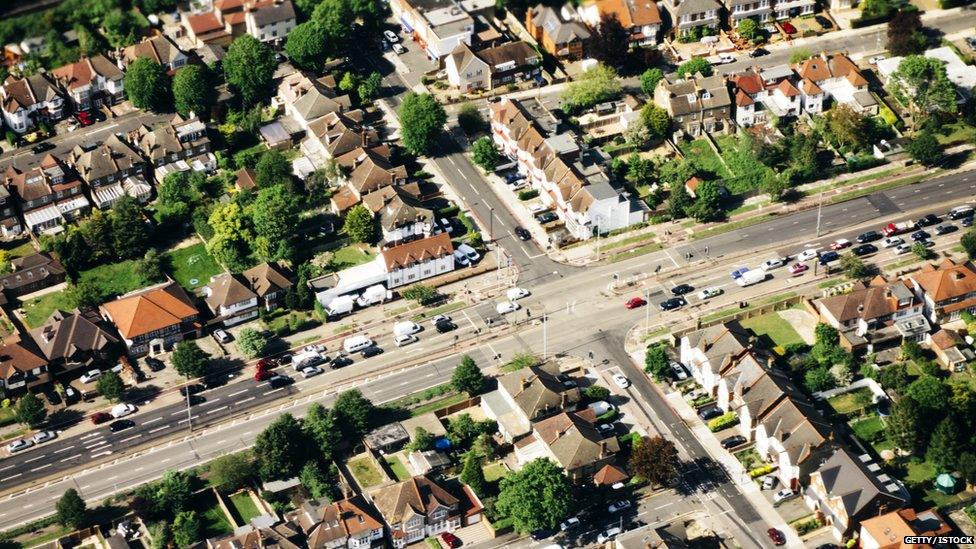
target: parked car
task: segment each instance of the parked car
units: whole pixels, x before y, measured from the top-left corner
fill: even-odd
[[[367,359],[381,354],[385,351],[381,347],[374,345],[362,350],[360,354],[365,359]]]
[[[820,26],[824,29],[829,29],[834,26],[832,22],[826,17],[822,15],[816,15],[814,18]]]
[[[794,491],[788,488],[785,488],[775,493],[773,497],[774,503],[780,503],[788,500],[798,495]]]
[[[628,300],[625,304],[625,308],[630,309],[634,309],[646,305],[646,301],[642,298],[638,297],[635,297]]]
[[[677,309],[687,304],[686,300],[682,297],[674,297],[666,300],[660,303],[659,306],[662,311],[669,311]]]
[[[769,51],[761,47],[757,47],[749,53],[749,57],[754,58],[764,56],[769,54]]]
[[[971,227],[973,223],[973,217],[971,216],[969,217],[962,218],[962,219],[960,223],[962,227]]]
[[[600,434],[604,436],[608,436],[615,432],[615,428],[612,424],[608,423],[603,423],[596,426],[597,430]]]
[[[700,300],[706,300],[717,296],[722,294],[723,290],[720,288],[711,287],[713,288],[707,288],[699,292],[697,295]]]
[[[794,275],[799,275],[803,273],[809,269],[807,265],[803,263],[797,263],[789,267],[789,272]]]
[[[532,239],[531,235],[528,230],[520,226],[514,228],[515,235],[522,241],[528,241]]]
[[[788,22],[784,22],[781,26],[783,30],[783,32],[789,35],[792,35],[797,33],[797,29],[792,24]]]
[[[936,235],[943,235],[948,234],[954,232],[959,228],[952,224],[944,224],[942,225],[938,225],[935,229]]]
[[[564,532],[577,528],[581,526],[581,522],[579,518],[575,517],[571,517],[560,523],[560,530]]]
[[[535,216],[537,221],[541,224],[547,224],[558,220],[558,216],[554,212],[548,211],[539,214]]]
[[[670,365],[672,372],[678,381],[682,381],[688,378],[688,374],[684,367],[680,363],[672,361]]]
[[[55,145],[49,142],[45,141],[38,144],[31,148],[31,152],[34,154],[40,154],[55,148]]]
[[[399,43],[399,38],[396,33],[388,29],[383,31],[383,35],[385,39],[391,43]]]
[[[257,382],[261,382],[265,381],[269,379],[275,375],[271,371],[265,370],[260,370],[260,369],[255,372],[254,379]]]
[[[831,250],[839,250],[844,249],[851,246],[852,244],[850,240],[843,238],[834,241],[830,246]]]
[[[156,372],[162,371],[165,367],[165,364],[160,360],[154,357],[146,357],[145,361],[147,365],[151,371]]]
[[[612,379],[617,386],[622,389],[625,389],[630,386],[630,382],[624,375],[620,374],[613,374]]]
[[[613,527],[604,531],[599,534],[597,540],[599,544],[604,544],[609,541],[612,540],[622,532],[621,527]]]
[[[224,344],[229,343],[233,339],[229,333],[222,329],[218,329],[213,332],[213,334],[216,340],[220,343]]]
[[[456,329],[457,329],[457,325],[449,320],[442,320],[434,324],[435,329],[439,333],[447,333]]]
[[[778,480],[775,475],[770,474],[764,477],[762,481],[762,486],[761,484],[763,490],[769,490],[773,488],[777,484]]]
[[[730,449],[745,443],[747,439],[743,436],[739,435],[732,435],[721,440],[721,444],[724,449]]]
[[[12,454],[26,449],[30,447],[34,444],[31,440],[19,439],[8,444],[7,447],[8,452]]]
[[[520,304],[510,301],[504,301],[496,304],[496,312],[500,315],[511,313],[516,311],[520,308]]]
[[[889,248],[896,247],[900,245],[904,244],[904,241],[901,237],[896,236],[892,237],[885,238],[882,242],[882,248]]]
[[[465,254],[464,254],[459,250],[455,250],[453,256],[454,254],[455,263],[462,266],[468,266],[470,262]]]
[[[612,503],[608,506],[608,512],[612,514],[628,509],[633,505],[629,500],[619,500],[619,501]]]
[[[543,528],[531,532],[530,536],[533,540],[538,541],[551,537],[555,533],[554,529]]]
[[[306,345],[303,349],[304,352],[311,353],[321,353],[327,350],[325,344],[309,344],[311,345]]]
[[[872,244],[862,244],[857,246],[852,249],[852,253],[857,256],[862,256],[877,252],[878,248]]]
[[[901,255],[909,253],[912,251],[912,245],[906,243],[900,245],[896,247],[894,251],[895,255]]]
[[[770,528],[766,531],[769,537],[775,546],[780,546],[785,544],[786,540],[785,536],[782,532],[775,528]]]
[[[112,422],[109,426],[110,432],[115,433],[135,426],[135,422],[131,420],[119,420]]]
[[[88,371],[81,375],[79,379],[81,383],[90,383],[93,381],[97,380],[101,377],[102,373],[100,370],[94,369]]]
[[[721,409],[716,406],[712,405],[701,409],[698,411],[698,415],[702,420],[707,421],[713,419],[722,415],[723,413]]]
[[[324,372],[324,370],[317,366],[309,366],[301,370],[302,377],[307,378],[313,377],[320,374]]]
[[[675,286],[671,290],[672,294],[676,296],[681,296],[689,293],[695,290],[692,285],[686,284],[680,284]]]
[[[921,218],[916,221],[916,226],[920,228],[925,227],[936,225],[940,223],[941,219],[937,215],[933,214],[927,214]]]
[[[136,406],[126,403],[120,403],[113,407],[110,411],[112,417],[118,419],[132,414],[136,412],[137,410]]]
[[[464,254],[472,264],[478,261],[481,257],[480,255],[474,248],[467,244],[460,244],[456,249]]]
[[[417,336],[410,334],[399,334],[394,337],[394,342],[397,347],[402,347],[415,343],[420,340]]]
[[[821,265],[826,265],[832,262],[836,261],[840,259],[840,255],[836,251],[830,250],[832,251],[825,251],[819,255],[818,260]]]
[[[910,236],[913,242],[917,242],[928,239],[931,235],[926,231],[922,230],[914,231]]]
[[[444,532],[440,534],[442,540],[447,546],[447,547],[452,549],[457,548],[461,546],[461,540],[457,536],[450,532]]]
[[[871,230],[860,234],[856,239],[857,242],[862,244],[879,240],[884,236],[879,232]]]

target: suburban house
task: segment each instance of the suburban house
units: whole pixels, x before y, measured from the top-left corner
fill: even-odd
[[[746,127],[767,122],[767,116],[762,105],[766,98],[766,89],[763,79],[760,74],[752,70],[748,70],[741,73],[735,74],[730,77],[735,98],[736,110],[736,122],[739,126]]]
[[[957,101],[963,104],[972,94],[973,88],[976,87],[976,67],[966,64],[953,49],[947,46],[927,50],[923,53],[924,57],[940,61],[945,68],[948,79],[955,85],[958,97]],[[876,65],[878,74],[886,85],[892,83],[892,76],[901,64],[903,57],[891,57],[886,59],[879,60]]]
[[[54,69],[51,74],[55,80],[73,103],[74,109],[80,111],[99,107],[103,105],[113,105],[120,102],[124,99],[123,76],[122,70],[103,55],[99,54],[93,57],[83,57],[77,62]]]
[[[539,54],[524,41],[515,41],[475,52],[470,46],[462,42],[443,60],[449,83],[463,92],[478,90],[491,90],[503,85],[529,78],[540,72],[539,64],[541,60]]]
[[[592,29],[597,29],[603,17],[616,17],[620,23],[629,33],[629,41],[632,47],[653,46],[657,44],[657,39],[661,29],[662,21],[658,5],[652,0],[590,0],[581,4],[577,9],[581,19]]]
[[[337,97],[330,93],[330,91],[319,86],[313,86],[292,101],[285,102],[285,114],[295,120],[302,129],[308,131],[311,123],[327,115],[348,110],[351,104],[348,95]]]
[[[792,18],[812,15],[816,7],[816,0],[775,0],[774,3],[775,16],[777,20],[783,20]]]
[[[435,60],[440,59],[450,54],[460,42],[471,44],[475,25],[472,16],[466,12],[456,3],[449,0],[388,0],[393,14],[399,22],[405,33],[413,38],[424,50],[429,58]]]
[[[313,121],[308,125],[308,136],[301,144],[302,151],[307,157],[324,159],[337,158],[360,148],[366,148],[379,140],[375,130],[362,127],[362,111],[357,110],[344,113],[334,112]]]
[[[840,447],[818,468],[810,473],[809,484],[804,493],[804,501],[828,525],[832,527],[831,531],[837,541],[858,530],[862,521],[902,508],[907,501],[907,493],[900,483],[886,475],[878,464],[874,463],[868,455],[856,455],[846,448]]]
[[[602,143],[624,133],[629,127],[631,123],[639,121],[641,104],[633,95],[627,94],[621,100],[602,103],[595,106],[588,111],[578,116],[580,128],[585,131],[591,142]]]
[[[721,369],[750,349],[752,345],[752,335],[736,321],[731,321],[692,332],[680,339],[679,361],[690,370],[692,375],[705,390],[710,393],[717,387],[719,373]]]
[[[134,139],[141,153],[155,170],[155,178],[159,183],[169,173],[188,170],[207,172],[215,171],[217,167],[216,157],[211,153],[211,143],[207,133],[207,126],[197,117],[185,119],[177,113],[169,122],[153,128],[146,126],[140,127]]]
[[[716,405],[726,411],[734,411],[745,403],[743,397],[746,392],[751,392],[755,385],[770,369],[770,359],[755,352],[751,349],[747,349],[721,365],[716,374],[714,386],[714,394],[716,398]],[[749,417],[744,417],[742,423],[748,439],[752,437],[748,433],[755,425],[751,422]]]
[[[750,399],[749,405],[755,408],[756,416],[750,416],[755,425],[754,436],[756,444],[755,449],[764,459],[778,466],[776,473],[782,485],[797,490],[800,482],[825,456],[833,446],[833,433],[830,425],[807,399],[795,391],[787,390],[785,398],[781,398],[773,405],[763,408],[761,402],[757,403],[757,398]]]
[[[434,482],[423,476],[416,476],[408,480],[378,489],[367,495],[382,517],[388,529],[393,548],[401,548],[429,537],[436,536],[442,532],[452,532],[461,527],[461,510],[459,500]]]
[[[151,196],[152,188],[146,180],[146,164],[142,157],[128,144],[115,135],[111,135],[103,142],[91,149],[83,149],[78,145],[72,150],[69,159],[69,164],[87,184],[96,207],[103,209],[111,208],[123,195],[131,196],[141,203],[147,202]]]
[[[965,371],[968,364],[976,359],[976,354],[968,347],[960,334],[954,330],[944,328],[928,336],[928,345],[934,352],[939,363],[950,371]]]
[[[904,280],[888,281],[880,275],[873,278],[869,283],[854,282],[850,292],[814,300],[821,321],[837,329],[841,335],[841,345],[850,350],[867,347],[870,353],[892,346],[898,346],[905,340],[918,342],[924,339],[930,327],[923,315],[923,301],[916,296],[909,283]]]
[[[198,48],[209,45],[225,47],[229,46],[233,39],[231,33],[226,30],[224,25],[218,18],[216,12],[206,12],[193,15],[187,14],[183,17],[182,22],[188,37],[194,44]]]
[[[583,59],[586,42],[590,39],[591,33],[584,25],[574,18],[579,16],[573,12],[571,7],[564,5],[558,12],[556,8],[541,4],[526,11],[525,29],[541,47],[556,58],[573,61]]]
[[[689,76],[685,79],[671,81],[667,79],[675,75],[669,75],[660,81],[654,92],[654,102],[666,111],[680,130],[687,135],[694,137],[700,136],[703,132],[714,133],[724,133],[731,131],[732,101],[723,76],[717,75],[706,77],[699,75]]]
[[[281,306],[288,291],[293,285],[288,271],[281,265],[264,262],[243,272],[242,275],[250,288],[258,298],[259,305],[269,312]]]
[[[976,312],[976,267],[970,262],[957,264],[947,257],[937,267],[930,264],[925,264],[921,270],[910,275],[916,295],[924,304],[924,313],[930,321],[937,324],[959,319],[963,311]]]
[[[6,185],[0,185],[0,235],[4,238],[9,238],[17,236],[23,232],[23,228],[15,207],[15,204],[9,189]]]
[[[71,176],[61,162],[48,153],[41,161],[39,165],[23,172],[10,165],[3,175],[3,185],[16,194],[26,228],[35,234],[59,231],[64,220],[74,220],[89,208],[89,203],[83,192],[81,181]]]
[[[253,169],[244,167],[238,170],[235,174],[235,188],[239,191],[253,190],[257,188],[256,179],[256,173]]]
[[[580,390],[574,385],[569,387],[560,380],[558,365],[548,362],[509,373],[498,379],[498,389],[482,396],[481,406],[487,417],[496,421],[500,432],[507,441],[511,442],[524,435],[531,433],[533,429],[532,423],[576,406],[580,399]]]
[[[760,23],[764,23],[771,20],[773,13],[773,0],[722,0],[728,13],[729,27],[736,28],[741,21],[745,19],[753,19]]]
[[[259,312],[257,295],[241,280],[235,275],[228,272],[212,277],[209,284],[203,288],[204,300],[219,322],[226,326],[232,326],[256,318]]]
[[[306,537],[308,549],[335,549],[340,548],[357,549],[381,546],[384,535],[384,526],[371,507],[360,495],[334,502],[320,503],[313,500],[306,500],[294,511],[286,515],[286,519],[298,525]]]
[[[35,347],[31,340],[21,340],[18,335],[0,344],[0,391],[4,395],[8,396],[19,389],[28,388],[47,383],[50,379],[47,361]]]
[[[9,299],[17,298],[64,282],[66,278],[66,273],[60,262],[44,252],[14,259],[10,261],[12,272],[6,275],[0,276],[0,285],[5,296]]]
[[[287,36],[297,25],[295,9],[291,0],[272,0],[272,1],[258,3],[248,9],[246,7],[244,20],[247,33],[262,42],[282,43]]]
[[[364,197],[370,194],[392,186],[399,186],[405,184],[407,179],[407,174],[405,166],[393,166],[388,159],[387,151],[374,148],[364,148],[351,161],[349,165],[345,166],[349,171],[345,182],[333,195],[330,200],[331,210],[337,215],[341,215],[353,206],[362,201]]]
[[[201,327],[198,321],[199,313],[190,297],[176,282],[171,281],[136,291],[119,297],[100,306],[100,312],[105,319],[113,323],[124,340],[129,354],[133,356],[153,355],[169,350],[177,343],[187,337],[199,335]]]
[[[119,61],[119,68],[123,70],[134,61],[139,58],[147,58],[159,64],[171,74],[186,65],[189,59],[188,55],[179,49],[171,39],[164,35],[155,35],[123,49]]]
[[[17,80],[10,75],[0,89],[0,106],[2,106],[3,121],[7,127],[19,134],[25,133],[32,129],[38,122],[55,122],[63,118],[66,114],[64,97],[47,74],[39,73]]]
[[[593,475],[612,462],[620,448],[617,438],[612,435],[605,437],[596,428],[596,418],[592,410],[587,409],[577,412],[562,412],[556,415],[534,423],[531,434],[514,443],[515,454],[519,464],[523,465],[537,458],[547,458],[563,468],[570,479],[578,482],[592,480]]]
[[[867,115],[877,115],[879,108],[878,102],[868,89],[868,83],[854,62],[847,56],[839,53],[833,54],[822,53],[796,64],[794,67],[801,83],[808,80],[816,86],[808,88],[812,91],[816,89],[822,90],[825,98],[829,98],[838,104],[847,105],[857,112]],[[809,84],[801,84],[801,88],[805,85],[809,87]]]
[[[50,369],[56,373],[61,373],[83,368],[87,369],[98,363],[105,363],[116,358],[121,350],[118,339],[100,325],[102,320],[94,310],[83,313],[76,309],[70,313],[56,309],[42,326],[31,330],[30,334],[37,347],[50,364]]]
[[[416,187],[415,184],[401,187],[387,187],[382,191],[366,195],[363,200],[363,204],[378,218],[382,237],[382,246],[387,247],[415,239],[429,237],[433,230],[435,219],[435,211],[425,206],[408,191]]]
[[[247,29],[245,18],[246,12],[252,8],[254,4],[251,0],[216,0],[212,2],[214,16],[220,23],[225,31],[236,38],[246,33]],[[266,2],[271,0],[263,0]]]
[[[895,549],[909,546],[904,543],[904,538],[914,536],[943,536],[950,535],[953,530],[935,509],[929,509],[919,512],[911,508],[905,508],[862,520],[859,532],[859,545],[861,549]],[[932,546],[923,546],[927,548]]]
[[[720,22],[719,16],[722,6],[715,0],[665,0],[664,5],[671,16],[671,22],[678,35],[682,34],[698,27],[707,27],[716,32]]]

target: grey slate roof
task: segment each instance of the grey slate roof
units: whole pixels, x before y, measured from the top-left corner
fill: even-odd
[[[720,10],[720,5],[714,0],[683,0],[676,8],[676,14],[679,16],[691,14],[700,13],[711,10]]]

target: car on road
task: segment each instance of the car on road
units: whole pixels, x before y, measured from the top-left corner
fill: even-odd
[[[81,375],[79,379],[81,383],[89,383],[98,379],[102,376],[102,371],[95,369],[88,371]]]
[[[676,296],[681,296],[690,293],[694,291],[694,287],[688,284],[683,283],[675,286],[671,290],[672,294]]]
[[[230,342],[233,338],[229,333],[222,329],[218,329],[213,332],[214,338],[220,343],[225,344]]]
[[[618,536],[622,531],[620,527],[613,527],[604,531],[599,534],[597,540],[599,544],[604,544]]]
[[[165,367],[165,363],[159,359],[152,357],[146,357],[145,361],[147,365],[151,371],[156,372],[162,371]]]
[[[12,454],[26,449],[30,447],[34,444],[31,440],[19,439],[8,444],[7,447],[8,452]]]
[[[944,224],[938,225],[935,229],[935,233],[938,235],[943,235],[951,233],[957,231],[958,227],[952,224]]]
[[[394,337],[394,342],[397,347],[401,347],[406,346],[419,341],[419,339],[417,336],[410,334],[399,334]]]
[[[628,509],[633,505],[629,500],[620,500],[612,503],[608,506],[608,512],[612,514]]]
[[[796,260],[799,262],[804,262],[812,259],[818,256],[819,252],[820,252],[819,248],[809,248],[799,252],[796,256]]]
[[[555,534],[555,529],[542,528],[531,532],[530,536],[533,540],[538,541],[548,538]]]
[[[921,218],[916,221],[916,227],[922,228],[939,224],[941,220],[937,215],[933,214],[927,214]]]
[[[614,374],[612,377],[613,382],[621,389],[625,389],[631,385],[630,381],[624,375],[620,374]]]
[[[912,251],[912,245],[906,243],[898,246],[894,249],[895,255],[902,255],[908,253]]]
[[[797,33],[795,26],[788,22],[781,23],[781,25],[783,32],[789,35],[792,35]]]
[[[34,154],[40,154],[55,148],[54,144],[45,141],[38,144],[32,147],[31,152]]]
[[[268,370],[260,370],[260,369],[255,372],[254,379],[257,382],[262,382],[271,378],[275,374]]]
[[[878,249],[875,245],[871,244],[862,244],[855,247],[850,251],[856,256],[862,256],[878,252]]]
[[[352,364],[354,362],[352,358],[347,356],[336,356],[331,363],[331,367],[334,369],[338,369]]]
[[[411,335],[420,332],[423,328],[418,324],[411,321],[403,321],[395,323],[393,330],[394,335]]]
[[[818,260],[821,265],[826,265],[834,261],[836,261],[841,257],[836,251],[830,250],[832,251],[825,251],[819,255]]]
[[[435,325],[440,322],[448,321],[452,320],[450,316],[442,314],[438,314],[431,318],[431,322]]]
[[[735,280],[742,276],[745,272],[748,272],[751,268],[743,266],[744,267],[738,267],[730,272],[730,277]]]
[[[527,289],[515,287],[510,289],[506,292],[506,296],[509,300],[513,302],[528,296],[531,294]]]
[[[886,238],[882,241],[882,248],[889,248],[896,247],[900,245],[904,244],[904,240],[900,237],[895,236]]]
[[[926,231],[922,230],[919,230],[912,233],[910,237],[912,241],[917,242],[928,239],[931,235]]]
[[[193,395],[201,392],[205,390],[205,386],[199,383],[194,383],[180,388],[179,392],[181,396],[186,397],[189,393],[189,395]]]
[[[518,238],[523,241],[527,241],[531,240],[531,235],[528,230],[520,226],[516,226],[513,231]]]
[[[395,43],[399,42],[399,38],[397,34],[392,31],[388,29],[383,31],[383,37],[391,43]]]
[[[701,409],[698,411],[698,415],[702,420],[706,421],[717,417],[722,415],[723,411],[715,405],[711,405]]]
[[[701,300],[705,300],[721,295],[724,291],[720,288],[715,287],[712,287],[701,290],[696,296]]]
[[[447,333],[457,329],[458,325],[449,320],[443,320],[438,322],[434,324],[435,330],[439,333]]]
[[[392,50],[397,54],[400,55],[404,54],[407,50],[404,46],[398,43],[394,43],[392,46]]]
[[[109,430],[113,433],[121,431],[135,426],[135,422],[131,420],[120,420],[112,422],[109,426]]]
[[[809,269],[807,265],[803,263],[796,263],[789,267],[788,271],[794,275],[799,275],[803,273]]]
[[[879,240],[884,236],[880,233],[872,230],[862,233],[856,238],[856,242],[862,244]]]
[[[782,532],[775,528],[770,528],[767,530],[767,534],[772,542],[776,546],[781,546],[785,544],[786,540],[785,536]]]
[[[682,381],[688,378],[688,374],[684,367],[678,362],[672,361],[670,363],[670,367],[675,377],[680,381]]]
[[[307,379],[323,373],[324,371],[323,369],[317,366],[309,366],[301,370],[302,376]]]
[[[581,520],[577,517],[571,517],[560,523],[560,531],[568,531],[577,528],[581,525]]]
[[[628,300],[625,304],[625,308],[630,309],[634,309],[646,305],[646,301],[642,298],[638,297],[635,297]]]
[[[558,220],[558,215],[551,211],[547,211],[534,216],[539,223],[544,225]]]
[[[764,271],[769,271],[783,266],[787,261],[783,258],[772,258],[774,259],[769,259],[763,262],[760,267]]]
[[[113,407],[110,411],[112,417],[118,419],[132,414],[136,412],[137,410],[136,406],[126,403],[120,403]]]
[[[662,311],[669,311],[677,309],[687,304],[686,300],[682,297],[674,297],[666,300],[660,303],[659,306]]]
[[[520,305],[514,302],[510,301],[504,301],[496,304],[496,312],[500,315],[511,313],[517,311],[520,307]]]
[[[738,446],[746,442],[746,437],[739,435],[732,435],[721,440],[721,444],[724,449],[730,449]]]
[[[381,347],[374,345],[362,350],[360,354],[365,359],[367,359],[381,354],[385,351]]]
[[[784,488],[774,494],[773,499],[774,503],[780,503],[788,500],[796,496],[798,494],[792,490],[788,488]]]
[[[268,384],[274,389],[282,388],[295,382],[291,377],[278,374],[276,374],[271,376],[268,380]]]
[[[850,240],[843,238],[835,240],[832,244],[831,242],[830,246],[831,250],[839,250],[844,249],[851,246],[852,244]]]
[[[755,58],[764,56],[769,54],[769,51],[761,47],[757,47],[748,54],[750,58]]]

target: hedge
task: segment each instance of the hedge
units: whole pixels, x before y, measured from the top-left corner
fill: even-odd
[[[526,201],[538,197],[539,193],[537,189],[529,189],[518,192],[517,196],[519,200]]]
[[[821,522],[817,518],[813,518],[806,521],[800,522],[793,525],[798,535],[802,536],[817,529],[821,527]]]
[[[622,435],[617,436],[618,442],[622,445],[628,446],[626,445],[632,446],[641,439],[640,433],[635,432],[632,432]]]
[[[696,409],[715,402],[717,400],[712,395],[705,394],[691,401],[691,406]]]
[[[601,415],[596,418],[599,423],[607,423],[612,422],[617,419],[619,413],[617,409],[612,409]]]
[[[748,472],[749,476],[754,479],[767,474],[773,471],[774,467],[768,464],[753,469]]]
[[[717,432],[729,427],[738,422],[738,417],[736,413],[731,411],[713,419],[708,422],[708,428],[713,432]]]

